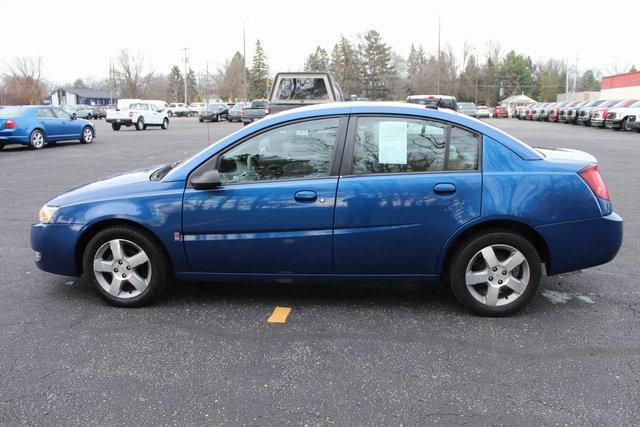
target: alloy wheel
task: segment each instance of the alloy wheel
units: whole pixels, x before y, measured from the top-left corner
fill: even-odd
[[[530,283],[530,266],[524,255],[514,247],[502,244],[495,244],[484,248],[476,253],[469,262],[466,269],[465,280],[468,290],[475,300],[489,306],[501,306],[512,303],[522,296]]]
[[[92,141],[93,137],[93,133],[90,128],[85,128],[83,132],[83,136],[84,140],[86,143],[90,143]]]
[[[128,240],[122,239],[114,239],[105,243],[97,250],[93,260],[93,269],[95,278],[104,291],[115,297],[126,299],[137,297],[145,291],[151,282],[152,274],[151,264],[148,256],[140,246]]]
[[[44,137],[42,133],[38,131],[34,132],[31,137],[31,142],[34,148],[42,148],[44,144]]]

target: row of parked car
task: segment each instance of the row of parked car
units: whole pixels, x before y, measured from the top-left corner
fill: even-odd
[[[640,99],[618,99],[610,100],[603,99],[599,100],[573,101],[537,103],[517,108],[513,117],[523,120],[545,121],[566,123],[621,130],[634,130],[640,133]]]

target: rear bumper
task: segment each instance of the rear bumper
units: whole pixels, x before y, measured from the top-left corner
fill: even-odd
[[[38,268],[44,271],[56,274],[71,276],[76,276],[78,273],[75,263],[75,248],[83,226],[79,224],[43,224],[39,223],[32,226],[31,231],[31,245],[34,252],[34,260]]]
[[[119,119],[107,118],[106,121],[108,123],[112,123],[119,124],[127,126],[133,124],[132,119],[128,118],[124,119]]]
[[[574,271],[599,265],[609,262],[615,257],[621,247],[623,235],[623,220],[616,212],[606,216],[584,220],[561,223],[543,226],[537,228],[547,244],[549,251],[549,257],[550,261],[547,266],[548,274],[551,275]]]

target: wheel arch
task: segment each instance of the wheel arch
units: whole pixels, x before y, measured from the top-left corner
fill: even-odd
[[[164,255],[169,263],[170,272],[174,271],[172,260],[165,246],[155,233],[150,229],[144,225],[131,219],[119,218],[108,218],[93,223],[83,230],[76,242],[74,253],[74,262],[76,270],[79,276],[83,274],[83,257],[85,249],[91,238],[101,231],[114,226],[122,226],[131,228],[146,235],[150,239],[155,242],[160,250]]]
[[[447,242],[440,258],[439,267],[439,271],[442,276],[446,275],[454,255],[460,246],[471,236],[492,231],[507,231],[515,233],[529,240],[536,250],[542,261],[545,265],[547,272],[550,268],[550,254],[548,245],[542,235],[531,226],[523,222],[508,218],[496,218],[474,223],[465,228],[460,230]]]

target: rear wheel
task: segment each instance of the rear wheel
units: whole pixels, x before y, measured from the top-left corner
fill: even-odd
[[[85,276],[92,284],[100,297],[112,305],[127,307],[141,306],[150,302],[161,294],[169,282],[169,262],[161,249],[147,234],[132,228],[126,227],[114,226],[97,233],[89,242],[83,255],[83,269]]]
[[[112,129],[115,131],[119,131],[121,128],[121,124],[113,123],[112,124]]]
[[[45,142],[45,138],[43,132],[37,129],[30,134],[29,146],[33,149],[40,149],[44,147]]]
[[[82,134],[80,140],[81,143],[85,144],[93,142],[94,137],[94,133],[93,129],[89,126],[85,126],[83,129]]]
[[[542,263],[536,250],[528,240],[517,234],[505,231],[497,231],[478,235],[467,240],[457,252],[450,266],[451,287],[458,300],[473,313],[484,316],[505,316],[516,312],[526,305],[533,298],[541,280]]]
[[[0,144],[0,150],[1,152],[4,148],[5,144],[1,143]]]

